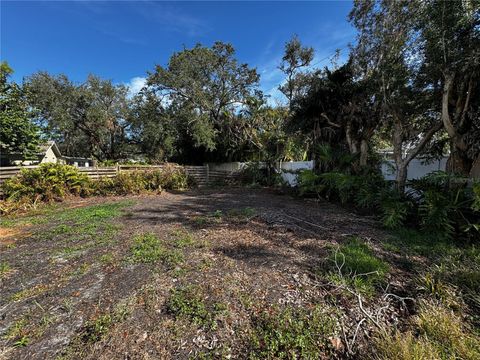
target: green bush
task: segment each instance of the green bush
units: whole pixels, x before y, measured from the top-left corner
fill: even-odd
[[[0,202],[0,214],[6,214],[21,210],[27,210],[39,202],[59,201],[68,196],[80,196],[101,195],[99,196],[138,194],[146,192],[159,192],[164,189],[171,190],[183,190],[193,185],[193,181],[188,176],[183,168],[172,166],[167,166],[160,170],[149,170],[121,172],[116,176],[111,178],[103,177],[98,180],[92,180],[73,166],[50,163],[41,165],[37,168],[23,169],[18,175],[2,183],[2,189],[6,199]]]
[[[324,185],[321,184],[321,177],[312,170],[303,170],[298,173],[297,180],[298,191],[300,196],[311,196],[313,195],[318,196],[322,193],[324,189]]]
[[[9,199],[18,201],[27,198],[33,202],[40,201],[48,202],[54,200],[60,200],[70,195],[78,195],[82,196],[89,195],[90,189],[90,181],[86,175],[79,172],[78,169],[72,166],[52,163],[41,164],[38,168],[28,169],[22,169],[18,175],[6,181],[1,185],[5,196]]]
[[[469,187],[470,179],[463,177],[446,173],[442,171],[438,171],[429,174],[418,180],[411,181],[409,185],[411,186],[417,197],[418,215],[420,220],[420,224],[425,231],[436,234],[437,236],[451,239],[456,234],[462,234],[470,238],[480,239],[480,212],[478,207],[480,203],[480,192],[478,182]]]
[[[385,180],[380,172],[371,170],[360,174],[335,171],[318,174],[311,170],[301,171],[298,178],[298,190],[300,196],[322,196],[330,200],[353,205],[358,209],[368,209],[377,211],[385,227],[390,228],[398,228],[408,223],[417,226],[439,238],[451,239],[454,235],[474,239],[480,239],[480,182],[469,185],[470,179],[450,174],[440,171],[432,173],[418,180],[413,180],[408,183],[410,190],[405,194],[401,194],[394,188],[393,183]]]
[[[246,167],[242,169],[241,174],[241,178],[243,183],[249,185],[272,186],[278,186],[283,185],[283,180],[281,176],[272,164],[268,164],[268,163],[263,166],[258,162],[249,162]]]

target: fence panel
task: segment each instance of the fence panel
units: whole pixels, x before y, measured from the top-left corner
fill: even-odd
[[[240,172],[236,171],[210,170],[208,165],[202,166],[183,166],[175,164],[166,164],[164,165],[125,165],[109,167],[99,167],[77,168],[80,172],[85,174],[90,178],[96,180],[105,177],[110,178],[114,177],[120,172],[143,171],[151,171],[164,169],[168,166],[172,166],[184,169],[188,175],[195,179],[196,184],[199,186],[205,186],[226,180],[238,180]],[[0,184],[6,180],[18,174],[23,169],[28,169],[37,168],[38,164],[34,166],[10,167],[0,167]]]

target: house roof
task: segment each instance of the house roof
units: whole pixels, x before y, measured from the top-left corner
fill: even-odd
[[[43,155],[51,148],[54,153],[57,157],[62,157],[62,156],[55,142],[50,140],[45,143],[38,146],[39,150],[38,155]]]

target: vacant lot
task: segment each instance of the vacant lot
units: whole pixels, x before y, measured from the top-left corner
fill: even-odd
[[[373,218],[356,215],[330,203],[297,199],[264,190],[220,189],[137,197],[103,198],[70,201],[25,217],[2,220],[0,231],[0,357],[14,359],[75,358],[107,359],[210,358],[319,358],[344,357],[349,349],[358,353],[376,326],[362,311],[375,314],[378,323],[393,325],[401,323],[399,319],[415,312],[415,301],[384,295],[391,294],[406,297],[415,293],[418,284],[413,276],[429,265],[420,247],[413,254],[406,251],[378,226]],[[358,293],[363,298],[362,308],[358,303]]]

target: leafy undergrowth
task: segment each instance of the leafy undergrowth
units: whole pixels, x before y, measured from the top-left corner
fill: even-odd
[[[378,232],[373,225],[366,225],[339,208],[318,206],[253,190],[230,190],[215,197],[215,193],[199,196],[173,194],[98,204],[83,202],[81,207],[63,208],[57,205],[17,218],[9,218],[1,224],[32,232],[11,244],[1,245],[0,264],[1,308],[9,309],[0,325],[0,358],[110,359],[114,358],[227,359],[325,359],[329,358],[396,359],[479,359],[480,250],[477,246],[436,240],[412,231],[399,231],[390,235]],[[321,231],[305,222],[289,223],[293,217],[320,225],[335,223],[336,230]],[[286,205],[293,216],[284,219],[277,207]]]
[[[168,312],[178,318],[185,318],[197,325],[214,331],[217,327],[217,318],[223,313],[227,311],[226,305],[220,303],[209,301],[205,301],[206,294],[202,290],[202,288],[193,286],[183,286],[185,287],[176,288],[172,290],[166,304]]]
[[[333,355],[334,349],[330,340],[339,331],[332,309],[325,309],[319,306],[316,306],[311,309],[295,308],[289,307],[280,310],[276,309],[262,312],[259,316],[254,319],[254,330],[251,336],[252,348],[250,356],[251,359],[318,359],[323,357],[328,354]]]

